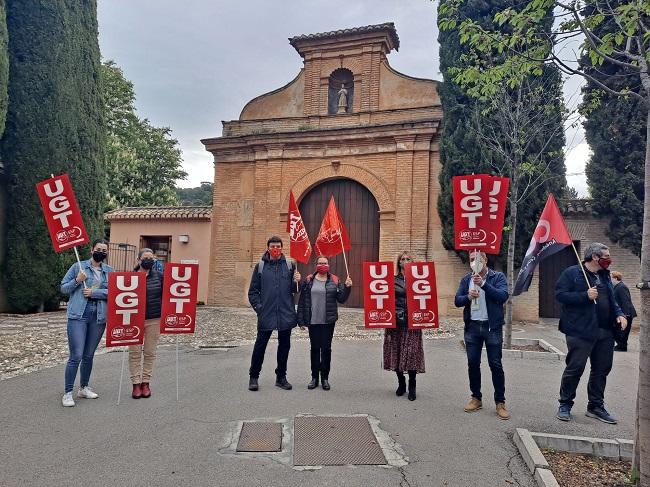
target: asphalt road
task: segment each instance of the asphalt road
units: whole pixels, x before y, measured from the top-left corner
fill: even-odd
[[[160,348],[152,385],[153,395],[150,399],[132,400],[126,372],[120,406],[116,405],[122,353],[110,353],[96,358],[91,386],[102,396],[96,400],[78,400],[75,408],[62,408],[60,402],[63,379],[63,365],[0,382],[0,486],[44,485],[161,486],[201,485],[228,486],[461,486],[536,486],[511,440],[516,426],[543,432],[612,438],[632,438],[638,353],[617,354],[607,390],[607,405],[620,419],[618,426],[607,425],[583,416],[586,405],[586,381],[581,382],[572,423],[561,423],[554,418],[563,363],[505,358],[507,403],[513,416],[508,422],[497,419],[493,408],[491,383],[485,357],[483,379],[484,409],[471,415],[461,409],[469,397],[464,353],[457,339],[425,341],[427,373],[418,377],[418,399],[414,402],[395,397],[396,377],[381,369],[381,342],[334,341],[330,391],[305,389],[310,377],[307,342],[292,344],[288,377],[295,387],[291,392],[274,388],[275,339],[269,345],[258,393],[247,391],[247,373],[252,346],[243,346],[224,351],[180,351],[180,401],[176,401],[174,348]],[[223,454],[236,421],[264,418],[290,419],[297,414],[368,414],[378,418],[381,427],[401,446],[410,463],[402,468],[362,466],[326,467],[313,471],[299,471],[270,455],[257,457]],[[527,328],[527,336],[543,336],[559,347],[564,341],[553,326]],[[636,351],[636,334],[630,347]]]

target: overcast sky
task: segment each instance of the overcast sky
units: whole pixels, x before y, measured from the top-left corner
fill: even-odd
[[[439,71],[435,4],[428,0],[243,0],[99,0],[100,43],[103,59],[114,59],[135,86],[137,112],[157,126],[169,126],[179,141],[188,178],[178,184],[184,187],[198,186],[200,181],[213,181],[212,157],[203,148],[199,139],[221,135],[221,120],[237,119],[243,107],[250,99],[284,85],[295,77],[303,61],[287,40],[291,36],[394,21],[400,40],[400,50],[389,55],[390,64],[399,71],[417,77],[441,79]],[[570,135],[574,149],[567,154],[567,173],[583,173],[588,151],[580,136]],[[569,178],[569,182],[583,194],[587,191],[583,174]]]

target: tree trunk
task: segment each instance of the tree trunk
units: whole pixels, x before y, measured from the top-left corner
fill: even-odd
[[[513,298],[512,293],[514,286],[514,261],[516,234],[517,216],[518,183],[517,177],[513,172],[510,191],[511,191],[509,224],[510,228],[507,255],[507,281],[509,296],[506,303],[504,333],[504,348],[508,349],[512,348],[512,332],[513,310]]]
[[[635,447],[639,453],[640,487],[650,487],[650,289],[641,289],[641,315],[639,345],[639,376],[638,399],[637,432],[638,443]],[[641,257],[641,281],[646,284],[650,282],[650,90],[648,90],[648,73],[645,73],[646,80],[642,80],[647,92],[648,106],[647,119],[644,187],[644,210]]]

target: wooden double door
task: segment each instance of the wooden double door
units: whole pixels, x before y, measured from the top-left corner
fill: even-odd
[[[352,248],[347,254],[348,265],[351,277],[354,283],[352,292],[350,297],[345,305],[351,307],[363,307],[363,294],[362,290],[363,266],[363,261],[377,261],[379,254],[379,208],[374,196],[362,185],[352,180],[346,179],[337,179],[324,182],[310,190],[300,202],[299,206],[308,234],[313,245],[318,235],[322,220],[332,195],[350,237]],[[330,259],[331,272],[338,276],[342,282],[346,279],[346,274],[343,255],[339,254]],[[312,253],[312,258],[309,264],[299,264],[299,270],[304,277],[315,272],[316,255]]]

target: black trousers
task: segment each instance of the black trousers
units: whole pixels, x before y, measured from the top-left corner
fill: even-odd
[[[617,345],[624,348],[627,348],[628,340],[629,335],[632,327],[633,317],[627,318],[628,325],[625,330],[617,329],[614,335],[615,340]]]
[[[331,346],[334,330],[334,324],[319,324],[308,326],[311,348],[310,353],[312,378],[318,378],[320,373],[322,380],[328,380],[330,370],[331,358]]]
[[[249,372],[250,378],[259,378],[267,345],[272,334],[272,331],[258,330],[257,337],[254,346],[251,361],[251,366]],[[291,329],[278,332],[277,367],[275,371],[277,378],[286,377],[288,357],[290,349],[290,343]]]
[[[604,406],[604,395],[607,377],[612,368],[614,339],[612,330],[600,329],[597,339],[588,339],[572,336],[566,336],[568,352],[566,358],[566,367],[562,377],[559,403],[573,407],[576,390],[589,358],[591,368],[587,390],[588,394],[588,409]]]

